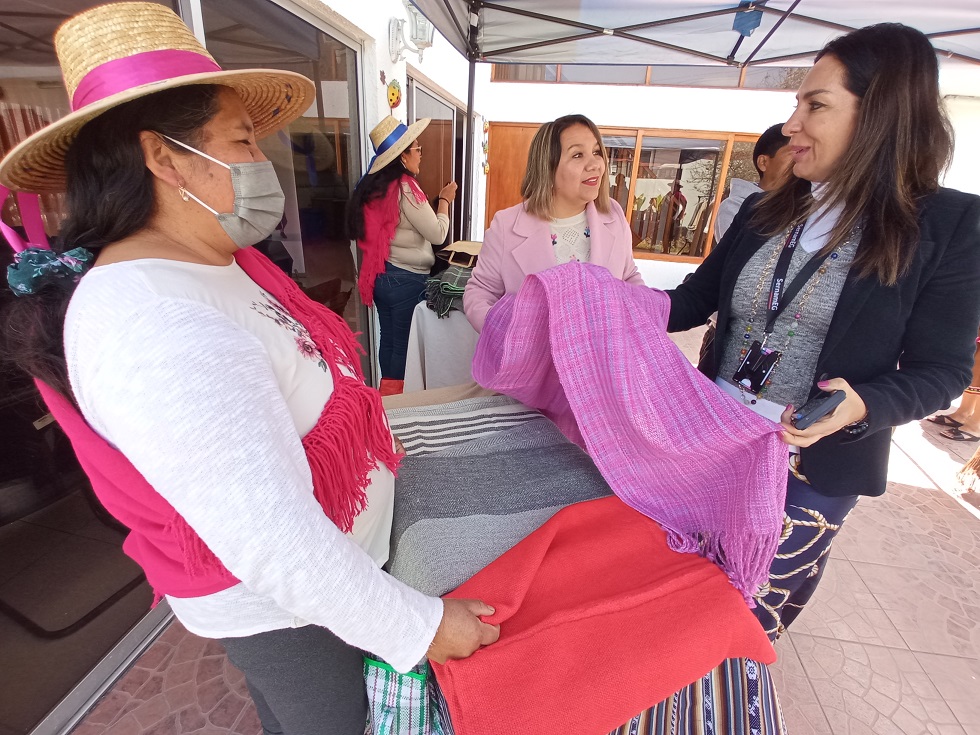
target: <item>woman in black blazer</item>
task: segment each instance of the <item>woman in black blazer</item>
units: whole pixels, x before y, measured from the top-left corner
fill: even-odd
[[[791,448],[784,533],[768,586],[759,593],[756,613],[773,639],[786,629],[816,589],[834,536],[860,496],[884,493],[892,428],[944,408],[969,384],[980,311],[980,197],[938,187],[939,177],[952,155],[952,134],[939,97],[936,52],[923,34],[900,24],[881,24],[852,32],[826,45],[799,90],[797,110],[783,128],[795,156],[792,173],[777,190],[748,198],[724,238],[687,282],[671,292],[670,332],[700,326],[715,309],[720,313],[714,343],[698,367],[726,392],[783,425],[783,438]],[[833,412],[804,430],[793,425],[794,415],[807,400],[840,391],[846,396]]]

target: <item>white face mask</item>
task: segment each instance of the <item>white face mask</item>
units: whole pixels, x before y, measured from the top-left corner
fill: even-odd
[[[215,215],[223,229],[239,248],[247,248],[267,238],[278,227],[283,215],[285,198],[273,165],[270,161],[227,164],[169,136],[163,136],[174,143],[230,170],[235,197],[233,213],[219,213],[186,189],[181,190],[188,196]]]

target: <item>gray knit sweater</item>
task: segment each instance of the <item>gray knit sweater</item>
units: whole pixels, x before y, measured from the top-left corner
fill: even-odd
[[[816,378],[814,371],[860,238],[853,235],[840,251],[839,258],[825,260],[826,274],[815,273],[778,317],[767,346],[782,351],[782,356],[771,377],[773,382],[761,397],[778,404],[800,406],[805,404]],[[741,272],[733,292],[731,314],[719,377],[730,383],[742,359],[740,351],[756,339],[762,340],[766,319],[766,308],[774,263],[773,253],[782,249],[789,233],[783,233],[771,239],[753,255]],[[790,264],[786,282],[790,283],[814,254],[797,246]],[[801,312],[800,305],[808,286],[818,281]],[[762,279],[760,294],[753,312],[753,300]],[[752,316],[755,320],[751,333],[745,330]],[[791,327],[797,313],[802,314],[795,328]],[[794,331],[792,338],[787,334]]]

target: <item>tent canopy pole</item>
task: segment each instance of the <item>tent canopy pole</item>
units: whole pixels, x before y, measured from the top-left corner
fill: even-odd
[[[473,184],[476,172],[476,167],[474,158],[475,136],[476,132],[473,127],[474,119],[475,76],[477,56],[478,36],[478,23],[479,1],[475,0],[470,3],[469,16],[469,47],[468,58],[469,64],[466,118],[463,186],[461,208],[463,215],[463,223],[462,232],[464,239],[470,239],[472,235]]]

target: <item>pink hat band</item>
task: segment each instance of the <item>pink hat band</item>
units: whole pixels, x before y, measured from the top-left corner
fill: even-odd
[[[95,68],[83,77],[72,95],[71,106],[73,112],[104,99],[139,86],[166,81],[188,75],[212,73],[222,71],[221,67],[209,58],[193,51],[167,49],[144,52],[106,62]]]

